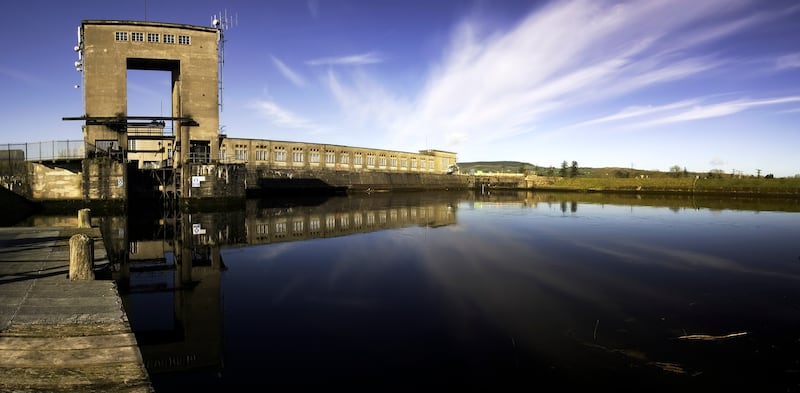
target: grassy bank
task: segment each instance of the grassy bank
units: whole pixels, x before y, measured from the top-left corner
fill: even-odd
[[[534,189],[555,191],[600,192],[651,193],[687,193],[713,195],[739,195],[762,196],[800,197],[800,179],[793,178],[777,179],[749,178],[730,178],[698,179],[686,177],[674,178],[598,178],[581,177],[577,178],[556,178],[549,181],[537,182]]]

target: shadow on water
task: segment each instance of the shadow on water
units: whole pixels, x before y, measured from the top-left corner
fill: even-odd
[[[246,385],[303,390],[342,388],[367,391],[454,390],[509,391],[595,389],[666,391],[705,391],[750,386],[798,389],[798,336],[791,336],[789,322],[800,323],[800,290],[791,290],[800,274],[795,267],[783,272],[749,266],[751,256],[736,247],[739,225],[727,225],[715,238],[716,224],[687,225],[670,217],[693,217],[694,212],[800,212],[797,200],[513,192],[482,194],[467,192],[389,193],[249,199],[235,208],[176,212],[140,205],[126,215],[96,216],[131,325],[157,392],[181,391],[198,386],[219,392]],[[619,226],[621,211],[641,206],[643,220]],[[27,225],[49,225],[73,220],[53,215],[29,217]],[[707,342],[678,339],[691,333],[709,334]],[[731,250],[695,248],[716,241]],[[729,339],[710,336],[741,332],[748,334]],[[769,257],[780,262],[786,251]]]

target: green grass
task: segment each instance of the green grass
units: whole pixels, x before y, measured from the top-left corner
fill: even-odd
[[[779,179],[747,178],[698,179],[686,177],[672,178],[668,177],[658,178],[601,178],[579,177],[558,179],[549,184],[536,184],[537,189],[588,191],[645,192],[679,192],[737,194],[800,196],[800,179],[793,178]]]

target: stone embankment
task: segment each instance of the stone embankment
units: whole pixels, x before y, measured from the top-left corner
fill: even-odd
[[[17,392],[153,392],[135,337],[131,329],[114,281],[110,280],[70,280],[70,239],[77,234],[93,238],[93,263],[95,272],[102,273],[109,265],[99,228],[0,228],[0,391]]]

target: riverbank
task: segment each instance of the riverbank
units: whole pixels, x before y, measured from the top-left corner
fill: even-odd
[[[610,193],[655,193],[732,196],[767,197],[800,197],[800,179],[789,178],[783,179],[743,178],[715,178],[711,179],[682,177],[678,178],[563,178],[538,177],[533,182],[533,191],[597,192]]]

